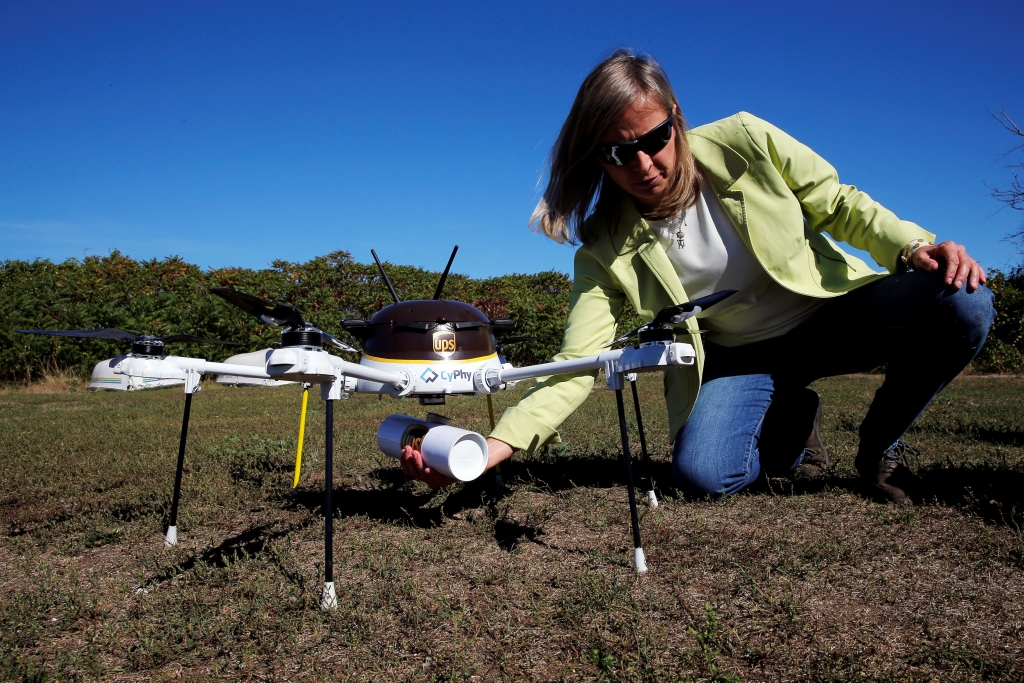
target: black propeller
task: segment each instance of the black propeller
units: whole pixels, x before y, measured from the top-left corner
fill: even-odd
[[[678,324],[696,315],[714,305],[735,294],[739,290],[724,290],[677,305],[667,307],[658,312],[652,321],[605,345],[612,346],[636,336],[644,331],[662,328],[668,328],[669,325]]]
[[[698,299],[674,306],[664,308],[656,314],[650,325],[655,326],[666,324],[677,324],[693,316],[684,314],[689,313],[696,314],[710,307],[735,294],[739,290],[722,290]]]
[[[297,308],[280,302],[274,302],[226,287],[211,288],[210,292],[224,299],[229,303],[268,324],[276,326],[301,327],[305,326],[305,322]]]
[[[320,346],[323,340],[340,350],[354,352],[358,351],[305,321],[296,307],[280,302],[274,302],[226,287],[216,287],[209,291],[222,298],[232,305],[271,325],[291,328],[282,335],[282,342],[286,345],[304,345]],[[316,339],[317,334],[321,339]]]
[[[167,343],[173,343],[177,342],[186,343],[218,344],[229,345],[241,345],[236,342],[210,339],[184,334],[178,334],[159,337],[151,335],[138,335],[113,328],[103,328],[91,330],[14,330],[20,333],[41,335],[86,338],[116,341],[126,343],[133,343],[141,341]]]

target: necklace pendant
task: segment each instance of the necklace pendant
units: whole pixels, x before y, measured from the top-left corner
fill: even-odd
[[[679,229],[676,234],[677,248],[682,249],[685,245],[685,234],[682,229]]]

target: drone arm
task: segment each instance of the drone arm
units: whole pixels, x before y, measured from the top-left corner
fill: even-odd
[[[547,363],[519,368],[502,369],[490,375],[487,379],[488,386],[495,387],[502,383],[531,379],[553,375],[574,373],[604,368],[609,363],[615,363],[623,353],[623,349],[619,349],[604,352],[599,355]]]
[[[125,356],[114,367],[114,373],[138,377],[146,377],[164,379],[185,379],[190,372],[201,375],[214,373],[261,379],[281,379],[316,383],[334,378],[337,370],[347,377],[386,384],[401,390],[410,383],[405,373],[389,372],[353,363],[327,353],[285,348],[273,351],[270,355],[266,367],[210,362],[200,359],[171,356],[161,359]]]
[[[161,359],[124,356],[114,366],[114,373],[136,377],[147,377],[161,379],[185,379],[190,371],[201,375],[215,373],[262,379],[271,378],[263,367],[211,362],[199,359],[171,356]]]
[[[263,379],[270,378],[265,369],[257,366],[244,366],[236,364],[232,364],[202,361],[203,367],[195,369],[203,374],[228,374]],[[246,368],[246,371],[238,371],[242,368]]]
[[[358,380],[364,380],[368,382],[375,382],[392,386],[399,391],[409,385],[409,376],[403,373],[392,373],[367,366],[361,366],[355,363],[332,354],[330,363],[340,371],[343,376]]]
[[[410,382],[408,377],[405,373],[390,372],[350,362],[332,355],[330,360],[334,366],[340,369],[343,375],[356,379],[385,384],[402,391]]]
[[[626,372],[640,372],[653,370],[660,367],[693,365],[696,355],[692,345],[683,343],[671,343],[669,344],[656,344],[640,347],[629,347],[604,352],[599,355],[553,362],[520,368],[508,368],[484,370],[483,381],[492,391],[504,383],[548,376],[603,369],[610,375]]]

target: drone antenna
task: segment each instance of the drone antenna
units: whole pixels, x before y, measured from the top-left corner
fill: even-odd
[[[435,291],[433,298],[435,300],[439,300],[441,295],[451,266],[458,250],[458,245],[455,245],[453,250]]]
[[[390,292],[396,304],[401,302],[401,301],[391,281],[385,271],[374,249],[371,249],[371,253]]]

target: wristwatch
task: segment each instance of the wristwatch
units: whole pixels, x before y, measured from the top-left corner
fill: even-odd
[[[897,265],[897,271],[902,273],[913,270],[912,257],[916,251],[925,246],[931,246],[932,243],[924,239],[916,239],[911,241],[901,250]]]

